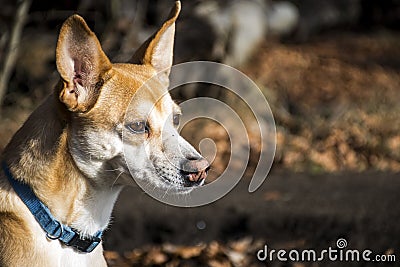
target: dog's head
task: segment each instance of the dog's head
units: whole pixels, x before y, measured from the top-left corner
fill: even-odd
[[[159,187],[184,189],[203,184],[209,164],[194,148],[179,135],[177,129],[181,112],[179,106],[174,103],[168,92],[169,74],[172,64],[175,23],[180,11],[180,2],[177,2],[169,17],[159,30],[140,47],[128,63],[120,64],[112,64],[103,51],[98,40],[82,18],[76,15],[69,17],[61,28],[56,53],[57,68],[61,77],[56,91],[62,104],[66,107],[69,121],[68,134],[69,151],[78,168],[88,177],[97,183],[106,185],[131,183],[132,176]]]

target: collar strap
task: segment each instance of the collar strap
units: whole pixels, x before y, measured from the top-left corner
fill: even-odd
[[[11,173],[6,163],[2,163],[3,170],[14,190],[30,211],[43,230],[46,232],[46,237],[51,240],[58,240],[63,244],[74,248],[83,253],[91,253],[101,242],[102,231],[97,232],[94,236],[82,237],[77,230],[73,229],[68,226],[61,223],[53,217],[48,207],[41,202],[37,197],[29,186],[15,179]]]

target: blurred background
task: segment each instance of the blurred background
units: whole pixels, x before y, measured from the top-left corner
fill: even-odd
[[[241,183],[225,198],[209,206],[191,209],[169,207],[155,201],[136,188],[125,190],[117,204],[112,225],[105,238],[106,257],[112,266],[343,266],[339,263],[270,262],[261,264],[256,258],[256,251],[266,244],[276,249],[305,248],[323,249],[334,245],[338,237],[347,238],[349,248],[370,249],[379,254],[395,254],[400,261],[399,193],[400,183],[400,0],[302,0],[280,1],[258,0],[182,0],[182,14],[176,24],[175,63],[197,60],[217,61],[238,68],[256,82],[269,102],[277,125],[277,151],[270,176],[256,193],[247,193],[248,182],[258,159],[260,145],[258,138],[251,138],[251,155],[246,174]],[[173,4],[173,0],[63,0],[59,1],[1,0],[0,23],[0,152],[32,111],[48,95],[59,78],[55,63],[55,45],[62,22],[70,15],[76,13],[82,15],[98,37],[107,55],[115,62],[126,62],[138,46],[162,24]],[[210,175],[210,181],[223,172],[231,153],[229,139],[222,127],[197,121],[183,128],[183,135],[196,146],[205,136],[213,139],[218,149]],[[207,96],[233,103],[232,96],[220,88],[201,85],[174,90],[172,94],[178,103],[198,96]],[[367,262],[353,262],[348,266],[377,266]],[[378,266],[394,266],[392,262]]]

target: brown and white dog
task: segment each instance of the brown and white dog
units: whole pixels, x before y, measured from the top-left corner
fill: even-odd
[[[131,184],[134,177],[161,188],[186,192],[195,186],[202,185],[207,174],[208,163],[195,149],[180,136],[177,130],[180,111],[168,93],[168,77],[172,63],[175,22],[180,11],[180,2],[178,1],[163,26],[139,48],[128,64],[112,64],[103,51],[98,40],[82,18],[77,15],[69,17],[61,28],[56,51],[56,61],[60,79],[54,91],[29,118],[8,144],[2,156],[3,168],[0,172],[0,266],[106,266],[101,243],[91,252],[85,253],[56,239],[65,233],[59,229],[52,234],[46,233],[17,191],[14,183],[28,187],[59,224],[75,231],[80,240],[95,236],[107,227],[114,204],[123,186]],[[123,155],[125,149],[129,150],[129,160]]]

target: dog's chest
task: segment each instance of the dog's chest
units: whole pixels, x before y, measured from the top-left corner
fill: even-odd
[[[74,266],[78,267],[101,266],[106,266],[106,264],[104,258],[102,254],[102,250],[99,246],[96,250],[89,254],[84,254],[78,253],[71,248],[66,248],[60,249],[58,250],[59,258],[57,267],[58,266],[63,267],[67,267]]]
[[[112,210],[118,196],[122,188],[117,186],[113,188],[108,190],[102,191],[92,192],[91,197],[80,206],[78,212],[79,216],[70,226],[75,229],[79,230],[83,235],[94,235],[100,230],[104,230],[108,225]]]

